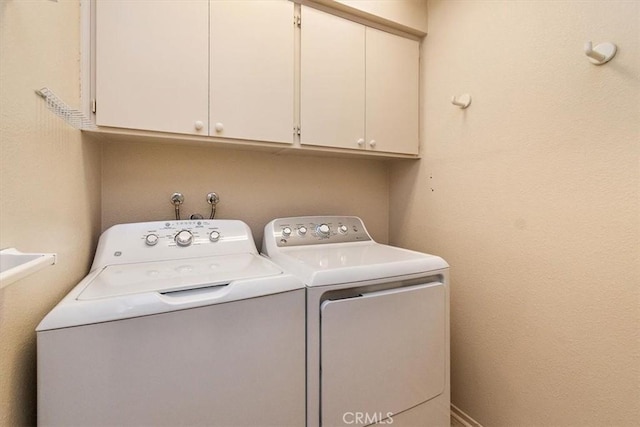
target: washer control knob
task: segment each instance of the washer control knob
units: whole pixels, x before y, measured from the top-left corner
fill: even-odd
[[[153,234],[153,233],[145,236],[145,244],[148,246],[154,246],[158,243],[159,239],[159,237],[157,234]]]
[[[305,226],[302,226],[298,228],[298,233],[300,236],[304,236],[306,235],[308,230],[307,229]]]
[[[292,231],[293,230],[289,227],[284,227],[282,230],[282,235],[285,237],[289,237],[291,235]]]
[[[348,230],[348,227],[345,225],[341,225],[338,229],[338,231],[342,234],[346,234]]]
[[[321,236],[324,237],[328,237],[330,234],[330,227],[326,224],[321,224],[316,227],[316,229],[317,233]]]
[[[180,246],[185,247],[190,245],[193,241],[193,235],[190,231],[186,230],[182,230],[176,234],[175,239],[176,242],[178,246]]]
[[[214,230],[209,233],[209,237],[210,241],[215,242],[216,242],[220,239],[221,235],[219,231]]]

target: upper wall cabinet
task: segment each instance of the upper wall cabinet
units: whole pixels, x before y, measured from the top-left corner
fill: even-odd
[[[391,153],[418,154],[419,140],[418,132],[419,106],[419,42],[370,28],[308,7],[302,7],[301,61],[301,144],[378,151]]]
[[[96,8],[96,124],[104,126],[265,141],[292,143],[294,115],[294,48],[293,3],[285,0],[255,1],[216,0],[175,2],[105,1],[97,0]]]
[[[83,16],[94,25],[93,61],[91,85],[98,131],[114,135],[164,138],[177,141],[192,140],[222,144],[242,144],[275,150],[284,149],[412,158],[418,156],[419,44],[412,32],[403,37],[382,30],[397,31],[402,25],[391,27],[367,18],[371,16],[392,24],[399,10],[408,15],[416,0],[402,0],[366,12],[366,16],[347,13],[355,9],[342,1],[310,2],[314,7],[287,0],[220,0],[142,1],[90,0],[95,18]],[[382,19],[379,12],[388,10],[389,17]],[[349,9],[339,10],[325,5],[341,6]]]
[[[104,126],[207,135],[209,78],[208,74],[209,60],[209,7],[207,2],[197,1],[184,2],[96,1],[96,125]]]

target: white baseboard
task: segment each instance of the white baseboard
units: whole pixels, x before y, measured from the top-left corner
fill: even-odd
[[[459,422],[467,427],[482,427],[482,425],[476,421],[471,417],[463,411],[451,403],[451,416]]]

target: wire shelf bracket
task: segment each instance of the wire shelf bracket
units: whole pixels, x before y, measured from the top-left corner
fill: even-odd
[[[63,120],[68,124],[73,127],[80,130],[93,130],[97,129],[96,125],[82,112],[69,106],[47,87],[44,87],[34,92],[39,96],[45,100],[48,109]]]

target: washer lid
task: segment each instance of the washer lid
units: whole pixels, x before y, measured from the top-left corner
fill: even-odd
[[[282,270],[264,258],[254,254],[236,254],[207,257],[152,262],[112,265],[103,268],[89,283],[78,296],[77,300],[90,300],[108,298],[151,292],[166,293],[184,290],[226,285],[233,281],[278,275],[283,274]]]

